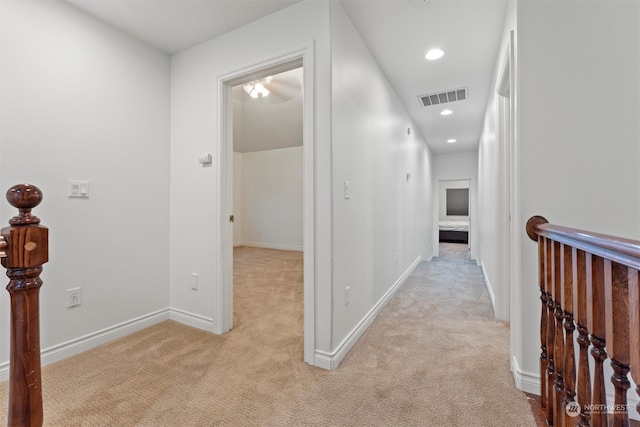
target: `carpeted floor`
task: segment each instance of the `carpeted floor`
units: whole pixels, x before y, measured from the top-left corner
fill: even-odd
[[[302,362],[302,253],[238,247],[235,253],[234,293],[235,329],[219,337],[169,320],[124,338],[43,368],[45,426],[492,426],[535,426],[525,395],[515,388],[509,368],[508,325],[494,320],[480,270],[453,247],[440,250],[441,257],[421,264],[335,371],[325,371]],[[7,384],[0,385],[0,409],[6,419]]]

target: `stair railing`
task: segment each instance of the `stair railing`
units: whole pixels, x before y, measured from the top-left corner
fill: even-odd
[[[22,184],[11,188],[6,192],[6,197],[10,204],[19,210],[18,215],[9,220],[10,226],[0,229],[0,256],[2,265],[6,268],[10,281],[7,287],[11,302],[11,321],[8,426],[41,426],[43,422],[39,319],[39,291],[43,281],[39,277],[42,270],[42,265],[48,261],[48,228],[39,225],[40,219],[31,214],[31,210],[42,201],[42,192],[34,185]]]
[[[640,384],[640,312],[639,297],[640,241],[621,238],[549,224],[543,217],[533,216],[527,223],[526,230],[531,239],[538,242],[539,254],[539,279],[541,306],[540,336],[541,344],[540,366],[541,384],[541,404],[550,426],[629,426],[629,416],[627,408],[627,391],[630,387],[629,371],[636,384]],[[608,358],[613,369],[614,402],[608,404],[605,390],[604,363]],[[577,341],[578,355],[574,353],[574,337]],[[590,368],[589,346],[594,369]],[[635,391],[640,394],[640,385]],[[640,403],[635,410],[640,412]]]

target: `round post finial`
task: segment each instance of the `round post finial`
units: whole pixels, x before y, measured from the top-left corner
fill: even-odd
[[[536,230],[538,225],[549,223],[544,217],[535,215],[531,217],[527,222],[526,227],[526,232],[530,239],[537,242],[538,240],[538,236]]]
[[[10,225],[24,225],[39,224],[41,220],[31,213],[31,209],[39,205],[43,197],[41,190],[36,186],[28,184],[21,184],[10,187],[6,194],[6,198],[8,202],[19,210],[19,214],[8,221]]]

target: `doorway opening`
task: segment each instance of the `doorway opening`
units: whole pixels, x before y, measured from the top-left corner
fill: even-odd
[[[232,87],[233,155],[233,289],[234,328],[241,328],[245,337],[264,348],[275,346],[290,354],[298,354],[298,343],[302,345],[303,283],[303,203],[302,199],[303,129],[303,67],[271,75],[266,75]]]
[[[215,298],[217,333],[227,332],[234,327],[234,280],[233,276],[234,246],[252,247],[268,251],[297,251],[300,256],[302,274],[303,312],[303,343],[304,361],[314,363],[314,238],[314,168],[312,47],[302,49],[255,64],[218,78],[220,142],[218,160],[218,210],[219,254]],[[285,110],[299,103],[298,117],[288,117],[290,123],[285,126],[281,121],[286,115]],[[297,134],[297,143],[293,144],[286,134]],[[243,179],[253,183],[251,188],[241,186]],[[267,135],[280,134],[278,143]]]
[[[470,187],[471,181],[467,179],[459,180],[444,180],[439,182],[439,212],[438,221],[439,253],[443,249],[443,245],[453,248],[457,247],[456,252],[463,252],[465,257],[470,259],[470,246],[469,246],[471,227],[471,208]]]

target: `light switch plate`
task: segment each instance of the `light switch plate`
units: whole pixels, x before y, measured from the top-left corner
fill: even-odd
[[[89,181],[68,180],[68,196],[71,198],[89,198]]]

